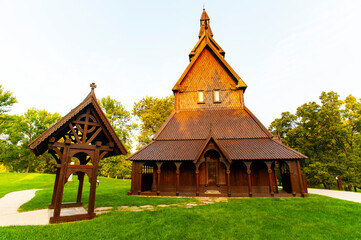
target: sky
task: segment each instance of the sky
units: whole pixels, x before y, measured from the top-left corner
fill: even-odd
[[[343,100],[350,94],[361,99],[361,1],[306,0],[210,1],[206,0],[160,1],[82,1],[78,0],[50,1],[8,1],[0,0],[0,84],[15,95],[18,101],[12,108],[11,114],[21,114],[33,107],[65,115],[82,101],[90,91],[89,84],[95,81],[97,98],[109,96],[121,102],[130,111],[134,103],[146,96],[163,97],[173,94],[171,90],[189,63],[188,55],[198,40],[199,21],[204,5],[209,16],[214,38],[226,52],[225,59],[248,86],[245,95],[245,104],[260,120],[266,127],[285,110],[295,114],[296,108],[309,101],[317,101],[322,91],[336,91]]]

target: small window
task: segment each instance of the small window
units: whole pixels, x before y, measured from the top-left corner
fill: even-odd
[[[199,90],[198,93],[198,103],[204,103],[204,91],[203,90]]]
[[[220,90],[215,90],[213,91],[214,95],[214,103],[220,103]]]

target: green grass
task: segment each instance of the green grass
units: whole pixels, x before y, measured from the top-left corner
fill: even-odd
[[[99,177],[100,183],[96,191],[96,198],[95,207],[108,206],[115,207],[123,205],[131,206],[152,205],[177,203],[195,201],[193,198],[185,198],[153,197],[129,196],[126,194],[130,189],[130,180],[124,180],[109,178]],[[55,175],[43,174],[6,173],[0,174],[1,192],[7,193],[13,191],[29,189],[43,189],[36,192],[36,194],[34,198],[20,207],[19,211],[27,211],[45,208],[50,204],[52,196]],[[75,202],[77,197],[78,181],[76,176],[73,176],[73,181],[66,183],[63,198],[63,202]],[[84,183],[82,201],[85,207],[87,207],[89,194],[90,185],[87,176],[84,180]],[[3,190],[2,186],[6,186]]]
[[[0,173],[0,198],[4,196],[6,194],[10,192],[31,189],[39,189],[50,188],[53,186],[55,177],[53,176],[55,175],[47,174],[39,174],[31,173],[33,174],[19,173]]]
[[[193,208],[172,207],[155,211],[133,212],[113,212],[101,215],[92,220],[43,226],[28,226],[6,227],[0,228],[0,239],[361,239],[361,204],[316,195],[312,195],[308,198],[253,198],[231,199],[226,203],[218,203],[211,205],[198,206]],[[125,192],[129,189],[129,181],[102,179],[97,194],[97,202],[115,202],[119,200],[106,200],[112,193],[106,190],[114,188],[114,195],[120,193],[119,198],[131,202],[154,202],[164,199],[168,201],[177,201],[177,198],[148,198],[133,196],[126,196]],[[100,190],[103,184],[108,186]]]

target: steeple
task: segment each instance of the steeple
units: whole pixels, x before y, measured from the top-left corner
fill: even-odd
[[[212,37],[213,37],[213,35],[212,31],[210,27],[210,19],[204,8],[203,7],[203,11],[200,20],[200,27],[199,38],[201,38],[204,32],[205,32]]]

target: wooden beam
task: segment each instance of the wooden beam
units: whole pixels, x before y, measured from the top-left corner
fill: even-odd
[[[95,133],[90,137],[86,143],[86,144],[90,144],[95,138],[102,130],[102,129],[100,126]]]
[[[74,128],[70,122],[69,125],[69,126],[74,136],[76,141],[78,142],[76,143],[80,143],[81,142],[77,133],[76,133]]]

